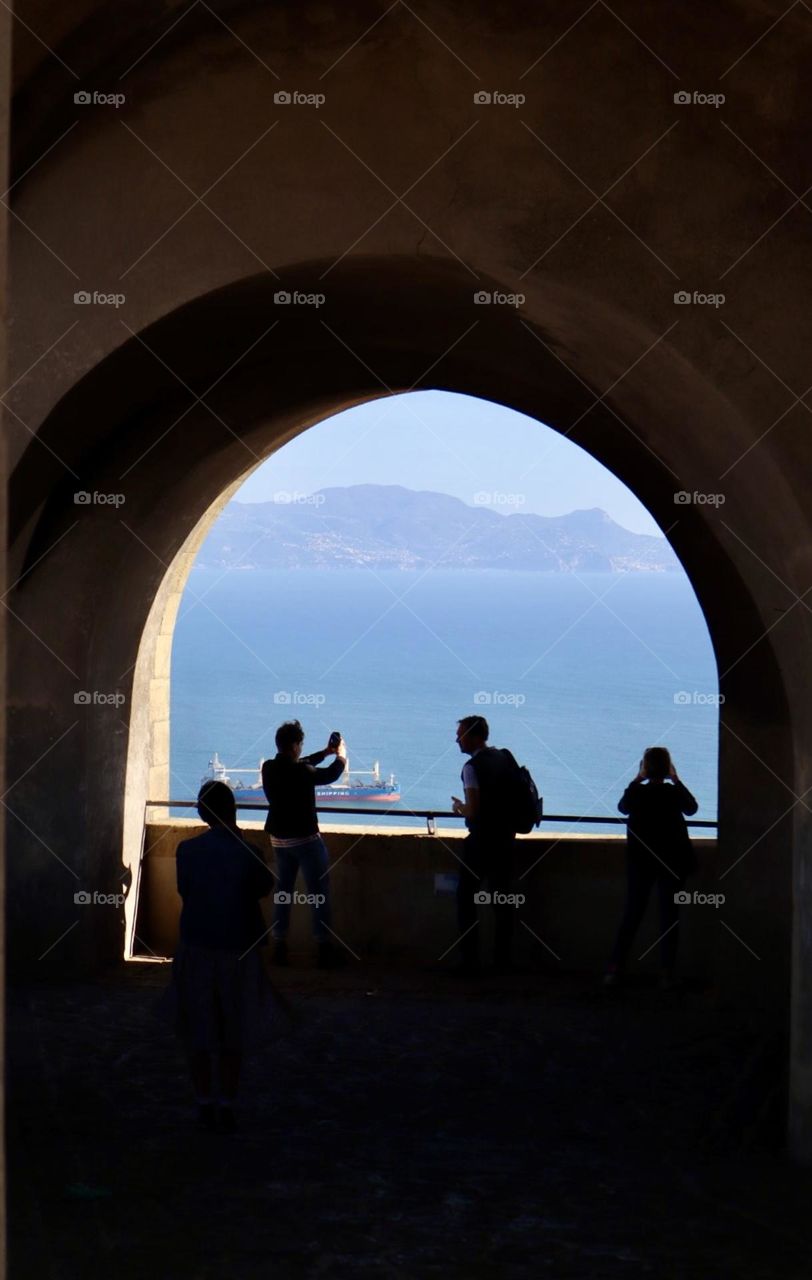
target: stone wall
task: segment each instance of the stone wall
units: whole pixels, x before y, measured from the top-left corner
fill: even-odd
[[[639,0],[567,12],[551,0],[421,4],[286,4],[135,2],[26,5],[13,34],[17,76],[13,118],[9,374],[10,545],[8,749],[15,768],[9,885],[9,963],[21,973],[98,968],[122,955],[125,929],[114,913],[76,916],[76,886],[113,893],[133,870],[133,834],[166,757],[166,617],[183,579],[187,541],[207,526],[227,490],[299,431],[350,404],[412,387],[442,387],[503,402],[564,432],[627,482],[668,534],[691,579],[711,630],[725,702],[721,715],[719,855],[733,930],[765,962],[750,972],[753,1008],[793,1009],[793,1144],[812,1158],[812,820],[812,706],[808,694],[812,566],[808,383],[810,259],[808,210],[796,197],[808,182],[807,86],[812,20],[803,4],[780,11],[757,0],[727,0],[705,9]],[[323,308],[276,304],[278,290],[325,293]],[[121,494],[124,506],[76,505],[76,491]],[[124,92],[122,105],[75,102],[76,90]],[[735,985],[742,957],[719,948],[715,963]],[[476,303],[480,292],[524,295],[521,307]],[[77,691],[121,696],[118,706],[76,705]],[[279,91],[324,95],[321,105],[274,101]],[[722,495],[724,504],[674,503],[677,493]],[[76,295],[124,296],[122,304],[76,302]],[[522,105],[493,102],[493,91],[523,95]],[[693,99],[723,86],[722,106]]]

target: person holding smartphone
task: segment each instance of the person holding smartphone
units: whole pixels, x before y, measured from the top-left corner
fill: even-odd
[[[686,876],[696,869],[696,857],[688,835],[685,816],[693,816],[698,810],[697,801],[680,780],[668,750],[663,747],[649,747],[645,751],[636,776],[626,788],[618,804],[619,812],[628,815],[627,838],[627,893],[625,910],[604,979],[606,986],[617,985],[622,977],[629,951],[646,909],[652,888],[656,885],[660,911],[660,951],[663,987],[675,986],[675,970],[679,930],[679,905]]]
[[[277,755],[262,764],[262,786],[270,807],[265,829],[269,834],[275,857],[278,881],[274,897],[274,915],[272,929],[274,963],[284,965],[288,960],[287,939],[292,901],[298,875],[301,869],[312,911],[313,933],[318,945],[318,962],[321,967],[334,967],[343,962],[343,956],[332,944],[328,852],[320,833],[317,820],[315,788],[335,782],[346,769],[346,754],[340,732],[333,732],[325,749],[307,756],[302,755],[304,732],[299,720],[281,724],[275,735]],[[335,756],[334,762],[326,767],[318,767],[330,754]]]

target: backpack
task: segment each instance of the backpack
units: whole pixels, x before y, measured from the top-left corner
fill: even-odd
[[[512,767],[507,781],[506,810],[511,816],[511,825],[518,834],[527,834],[539,825],[543,812],[543,800],[527,767],[519,765],[508,751]]]
[[[490,823],[499,815],[497,825],[518,834],[529,834],[542,818],[543,802],[528,768],[519,765],[509,750],[488,748],[491,762],[484,773],[485,761],[476,756],[472,761],[480,779],[488,788],[491,814]]]

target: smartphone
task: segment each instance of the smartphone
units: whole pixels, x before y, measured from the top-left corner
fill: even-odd
[[[330,736],[328,745],[331,750],[335,750],[341,743],[341,733],[338,731],[333,731]]]

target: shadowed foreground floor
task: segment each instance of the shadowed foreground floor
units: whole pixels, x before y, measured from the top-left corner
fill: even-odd
[[[750,1036],[734,1015],[721,1015],[701,993],[664,996],[643,984],[622,993],[595,991],[590,979],[514,978],[467,984],[439,975],[350,970],[327,975],[300,968],[284,971],[279,982],[301,1015],[298,1027],[256,1058],[246,1076],[240,1133],[231,1137],[196,1132],[181,1054],[151,1010],[169,975],[162,965],[128,965],[100,980],[19,990],[10,994],[11,1276],[150,1280],[239,1277],[539,1277],[784,1277],[807,1280],[812,1273],[812,1174],[788,1166],[774,1140],[783,1109],[782,1044]]]

